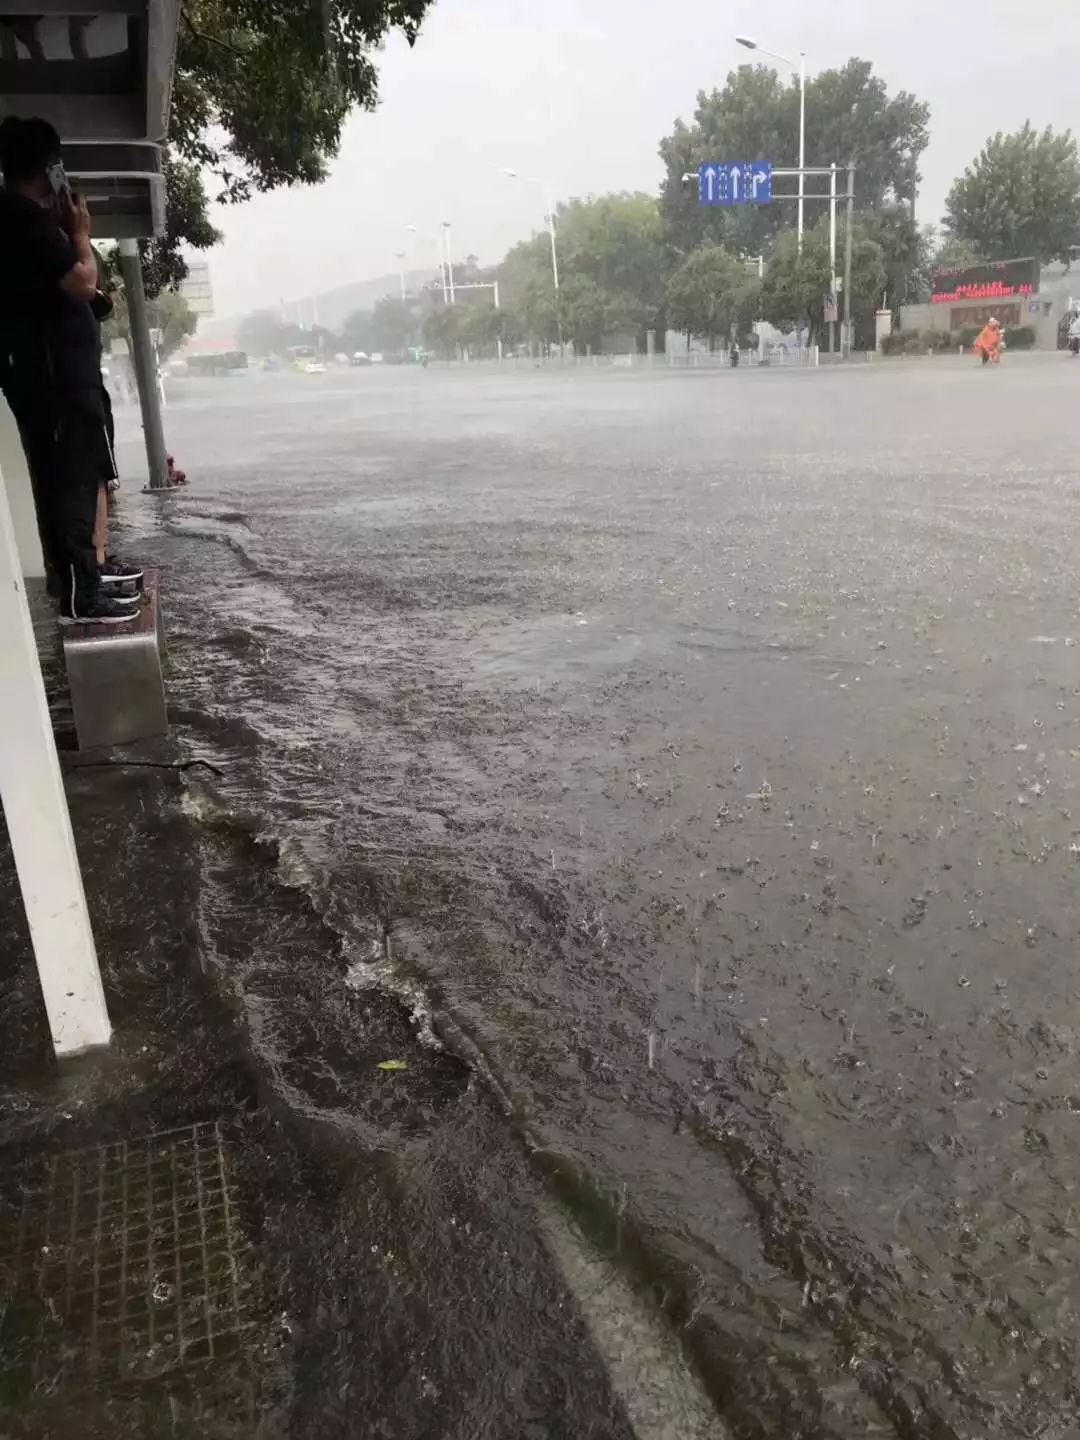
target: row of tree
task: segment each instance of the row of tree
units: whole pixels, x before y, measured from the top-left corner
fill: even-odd
[[[806,241],[801,257],[793,249],[794,207],[790,201],[731,209],[704,207],[683,177],[704,162],[737,155],[794,158],[798,137],[798,86],[765,65],[733,69],[722,88],[699,93],[691,120],[679,121],[659,145],[666,173],[658,197],[624,193],[570,201],[557,212],[562,287],[554,291],[547,238],[543,234],[514,247],[497,269],[505,312],[496,318],[470,303],[452,317],[431,312],[425,324],[429,343],[460,345],[468,335],[551,343],[561,339],[596,348],[610,337],[674,327],[708,338],[741,332],[754,317],[820,331],[827,284],[827,201],[808,200]],[[257,190],[322,178],[349,109],[376,99],[370,52],[390,27],[414,36],[430,0],[322,0],[323,26],[313,26],[311,0],[186,0],[182,12],[170,174],[169,234],[148,255],[153,282],[170,281],[178,273],[177,243],[213,244],[200,174],[217,174],[221,198],[237,202]],[[951,189],[942,233],[916,223],[919,164],[929,138],[929,106],[904,90],[891,94],[870,63],[854,57],[841,67],[820,72],[807,84],[808,165],[856,168],[852,303],[856,326],[868,339],[872,312],[885,298],[892,308],[925,294],[933,266],[1024,255],[1067,260],[1080,241],[1080,160],[1072,135],[1031,129],[993,137]],[[418,341],[424,329],[420,312],[390,307],[350,325],[382,338],[354,348],[397,349],[387,339]],[[764,256],[765,277],[759,287],[747,259]]]

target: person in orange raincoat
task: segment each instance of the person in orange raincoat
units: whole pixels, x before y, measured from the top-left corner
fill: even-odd
[[[991,316],[974,342],[974,352],[980,355],[983,363],[999,363],[1004,344],[1003,334],[1000,323],[995,317]]]

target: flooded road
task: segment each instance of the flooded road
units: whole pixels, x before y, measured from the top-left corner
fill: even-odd
[[[992,375],[953,360],[919,360],[838,372],[362,371],[174,383],[167,420],[170,445],[193,481],[186,493],[154,502],[123,492],[134,545],[166,566],[174,663],[169,699],[184,742],[225,772],[188,800],[200,821],[245,824],[275,851],[280,883],[303,892],[341,942],[352,987],[389,987],[408,997],[420,1022],[435,1009],[502,1098],[552,1188],[668,1317],[734,1435],[960,1437],[1078,1434],[1080,1025],[1076,885],[1080,872],[1080,485],[1070,424],[1080,373],[1062,357],[1017,357]],[[250,1021],[296,1107],[330,1118],[349,1088],[328,1041],[321,1065],[289,1065],[296,1025],[319,1025],[321,970],[312,956],[264,954],[245,992]],[[272,973],[303,965],[311,1015],[274,1007]],[[139,440],[125,414],[123,459],[134,474]],[[326,967],[327,1035],[340,979]]]

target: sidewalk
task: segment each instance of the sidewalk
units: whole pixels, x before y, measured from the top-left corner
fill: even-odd
[[[461,1061],[419,1043],[403,1006],[379,993],[336,985],[266,996],[266,1024],[276,1004],[287,1006],[298,1037],[276,1074],[261,1068],[250,1040],[259,1016],[242,1017],[230,998],[229,966],[255,963],[267,947],[324,948],[328,983],[338,959],[303,898],[280,889],[257,846],[200,834],[183,813],[186,777],[169,742],[105,756],[64,754],[69,799],[116,1037],[110,1052],[55,1071],[6,838],[0,848],[0,998],[5,1040],[0,1061],[0,1434],[6,1437],[290,1436],[516,1440],[528,1436],[630,1440],[631,1430],[536,1224],[534,1182],[502,1114]],[[321,1077],[332,1090],[318,1114],[304,1114],[303,1096],[317,1095]]]

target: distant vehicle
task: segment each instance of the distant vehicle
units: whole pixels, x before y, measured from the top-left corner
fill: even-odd
[[[268,356],[262,362],[262,370],[268,372],[280,372],[283,367],[282,362],[278,356]]]
[[[236,351],[189,355],[187,359],[187,373],[191,375],[219,377],[246,373],[248,368],[248,355],[244,352]]]
[[[318,359],[307,361],[303,368],[305,374],[322,374],[326,373],[326,368],[323,362]]]
[[[319,362],[318,354],[314,347],[303,345],[290,347],[288,353],[291,366],[301,373],[305,373],[309,364]]]
[[[361,351],[356,351],[350,356],[349,361],[350,366],[355,368],[369,366],[372,362],[372,357],[365,352]]]

